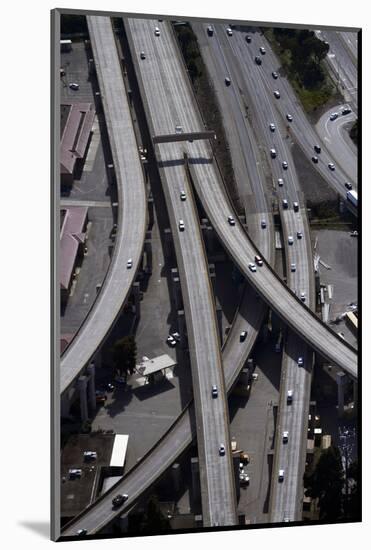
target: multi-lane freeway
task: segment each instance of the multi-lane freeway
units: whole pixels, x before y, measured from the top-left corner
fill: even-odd
[[[110,19],[101,17],[87,17],[95,62],[115,171],[118,193],[118,226],[113,256],[99,295],[85,321],[61,359],[60,368],[60,393],[66,391],[104,342],[105,338],[118,316],[130,294],[142,254],[147,220],[145,180],[139,154],[115,43]],[[131,258],[132,268],[126,267]]]

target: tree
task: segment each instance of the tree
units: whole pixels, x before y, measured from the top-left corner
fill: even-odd
[[[304,66],[301,76],[303,85],[307,88],[312,89],[318,87],[324,80],[324,74],[320,65],[314,61],[310,60],[309,63]]]
[[[361,496],[358,490],[359,468],[358,461],[356,460],[350,464],[348,468],[348,484],[350,481],[350,493],[348,499],[348,507],[347,505],[348,513],[348,519],[360,520],[361,516]]]
[[[115,368],[117,372],[121,375],[133,374],[135,370],[137,353],[137,348],[135,340],[133,336],[128,335],[117,341],[115,343],[112,350],[113,352],[113,359]]]
[[[319,500],[320,514],[320,519],[327,521],[336,521],[342,516],[342,492],[344,485],[344,476],[340,453],[338,448],[332,446],[322,452],[317,464],[313,471],[309,474],[305,475],[305,480],[307,488],[306,495]]]

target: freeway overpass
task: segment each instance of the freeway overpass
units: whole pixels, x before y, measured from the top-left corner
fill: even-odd
[[[61,359],[60,368],[60,393],[65,392],[78,376],[101,346],[129,296],[136,276],[143,250],[147,219],[145,180],[133,127],[110,19],[105,17],[87,17],[88,25],[102,100],[114,165],[118,194],[118,226],[114,251],[110,266],[99,295],[85,321]],[[127,263],[131,257],[133,264],[131,269],[127,269]]]

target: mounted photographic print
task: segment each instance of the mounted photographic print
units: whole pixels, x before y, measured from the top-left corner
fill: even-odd
[[[59,9],[52,11],[52,180],[54,232],[54,325],[52,455],[52,538],[58,540],[126,537],[225,530],[254,528],[361,521],[360,431],[358,338],[361,195],[359,170],[358,65],[361,52],[361,29],[186,18]]]

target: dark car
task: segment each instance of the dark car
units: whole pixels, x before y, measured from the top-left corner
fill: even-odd
[[[346,115],[351,113],[351,109],[349,108],[344,108],[342,111],[342,115]]]
[[[316,153],[320,154],[321,152],[321,147],[318,145],[314,145],[314,149]]]
[[[346,189],[351,190],[352,190],[352,184],[350,182],[346,182],[345,185]]]
[[[262,63],[262,62],[261,58],[258,56],[255,57],[255,62],[257,65],[261,65]]]
[[[318,163],[318,157],[316,156],[312,156],[312,159],[313,163]]]
[[[126,494],[119,494],[114,497],[112,501],[112,506],[115,508],[120,506],[128,499],[128,495]]]
[[[278,77],[278,73],[275,71],[272,72],[272,77],[275,79],[279,78]]]
[[[251,39],[252,40],[250,35],[246,35],[245,39],[247,43],[251,43]]]

